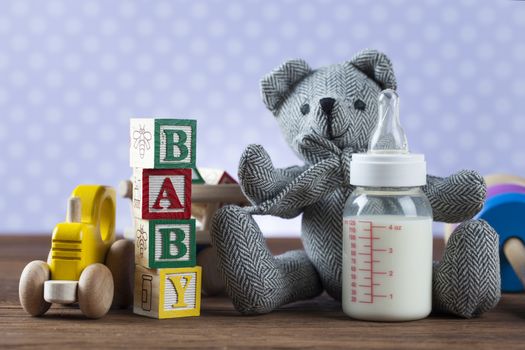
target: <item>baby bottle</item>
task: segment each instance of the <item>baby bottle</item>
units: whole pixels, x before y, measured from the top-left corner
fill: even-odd
[[[376,321],[404,321],[420,319],[428,316],[431,310],[432,288],[432,210],[429,202],[420,187],[426,184],[426,164],[423,154],[409,154],[406,137],[399,123],[399,100],[395,91],[389,89],[382,92],[379,97],[379,114],[378,123],[370,139],[368,152],[352,155],[349,184],[357,186],[345,204],[343,219],[343,311],[352,318]]]

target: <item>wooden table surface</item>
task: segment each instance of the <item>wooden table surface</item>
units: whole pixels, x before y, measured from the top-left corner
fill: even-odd
[[[152,349],[169,347],[190,348],[295,348],[418,349],[472,348],[481,349],[525,349],[525,294],[505,295],[496,309],[476,319],[466,320],[448,316],[434,315],[424,320],[401,323],[383,323],[355,321],[344,315],[339,304],[325,295],[309,301],[294,303],[267,315],[246,317],[235,312],[227,297],[203,298],[201,317],[179,319],[157,320],[136,316],[130,311],[111,311],[104,319],[90,320],[83,318],[78,309],[53,306],[43,318],[33,318],[25,314],[18,301],[18,278],[25,264],[34,259],[45,259],[49,248],[49,237],[0,237],[0,238],[0,347],[33,348],[49,347],[58,348],[84,347],[89,348],[111,347]],[[298,240],[272,240],[269,244],[274,251],[281,252],[301,245]],[[435,253],[439,254],[441,247],[438,242]]]

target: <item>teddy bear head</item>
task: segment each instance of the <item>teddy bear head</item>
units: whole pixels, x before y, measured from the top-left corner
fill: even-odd
[[[396,89],[396,82],[391,62],[386,55],[374,50],[365,50],[355,55],[351,60],[338,64],[331,65],[314,70],[303,60],[298,59],[287,61],[262,79],[261,88],[264,103],[276,118],[287,142],[298,155],[307,161],[312,158],[309,152],[317,152],[310,147],[304,147],[304,143],[313,138],[322,139],[331,143],[340,149],[350,149],[354,151],[364,151],[367,147],[369,138],[378,118],[377,103],[379,93],[385,88]]]

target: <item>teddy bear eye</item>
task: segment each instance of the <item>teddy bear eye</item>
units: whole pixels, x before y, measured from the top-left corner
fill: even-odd
[[[362,110],[361,111],[365,110],[366,106],[366,105],[362,100],[358,99],[354,102],[354,108],[358,110]]]
[[[302,105],[300,109],[301,113],[304,115],[308,114],[310,111],[310,107],[308,103],[306,103]]]

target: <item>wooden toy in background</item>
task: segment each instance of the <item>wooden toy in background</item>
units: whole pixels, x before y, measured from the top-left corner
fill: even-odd
[[[476,217],[485,220],[495,229],[499,236],[500,244],[500,257],[501,287],[503,292],[525,292],[525,224],[522,218],[525,213],[525,179],[517,176],[504,174],[495,174],[484,177],[487,185],[487,198],[483,208]],[[452,224],[445,224],[445,240],[447,242],[456,225]]]
[[[62,304],[70,304],[78,302],[82,313],[89,318],[99,318],[105,315],[111,306],[126,307],[130,305],[132,300],[133,256],[133,244],[124,240],[115,241],[115,190],[109,187],[96,185],[80,185],[75,188],[68,202],[66,222],[57,224],[52,235],[52,243],[47,262],[34,260],[25,267],[20,278],[19,295],[22,307],[32,316],[42,316],[53,303]]]
[[[132,187],[128,184],[121,185],[124,194],[128,197],[131,189],[132,207],[136,245],[135,256],[136,269],[134,291],[134,313],[155,318],[165,318],[195,316],[200,315],[201,279],[201,268],[195,265],[196,246],[195,239],[195,222],[191,217],[191,200],[192,180],[201,181],[200,174],[195,171],[196,145],[196,120],[161,119],[130,119],[130,164],[133,168]]]

